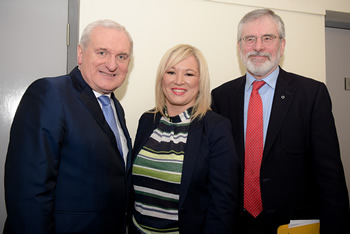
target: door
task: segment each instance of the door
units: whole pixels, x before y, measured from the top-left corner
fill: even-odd
[[[332,101],[333,109],[340,147],[342,160],[344,168],[348,190],[350,196],[350,127],[349,123],[350,117],[350,90],[345,90],[345,77],[350,77],[350,62],[349,58],[350,50],[349,44],[350,40],[350,30],[335,28],[327,28],[325,29],[326,47],[326,83],[329,90]]]
[[[9,132],[13,117],[21,97],[30,83],[39,78],[43,77],[60,75],[66,73],[67,61],[66,28],[68,17],[68,0],[51,1],[43,0],[0,0],[0,79],[0,231],[2,234],[6,213],[4,198],[4,185],[3,187],[4,165],[9,137]]]

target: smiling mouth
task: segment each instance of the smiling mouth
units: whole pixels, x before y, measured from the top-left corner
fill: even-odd
[[[100,75],[101,74],[105,76],[111,77],[115,77],[116,75],[117,74],[112,74],[100,71]]]
[[[264,55],[253,55],[249,56],[249,58],[270,58],[268,56]]]
[[[270,56],[269,54],[260,52],[261,53],[252,53],[248,54],[248,58],[259,59],[265,59],[265,58],[270,60]]]
[[[264,63],[271,60],[270,59],[268,56],[258,56],[254,55],[256,56],[252,55],[254,56],[250,56],[249,59],[251,62],[256,63]]]
[[[173,88],[172,91],[176,94],[183,94],[187,91],[184,89],[179,89]]]

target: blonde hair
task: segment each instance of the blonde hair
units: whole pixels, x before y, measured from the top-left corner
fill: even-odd
[[[157,72],[155,90],[156,106],[154,110],[154,113],[160,112],[164,117],[165,115],[164,110],[166,106],[166,98],[163,91],[162,87],[162,83],[163,77],[167,70],[190,56],[194,56],[198,63],[199,73],[199,92],[196,98],[194,105],[192,109],[191,119],[195,119],[197,117],[202,118],[210,108],[211,99],[210,92],[210,81],[208,67],[207,63],[202,53],[196,48],[190,45],[185,44],[181,44],[173,47],[166,52],[163,56],[158,67],[158,71]]]

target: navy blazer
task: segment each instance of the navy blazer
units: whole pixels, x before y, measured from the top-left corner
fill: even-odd
[[[221,233],[226,234],[233,230],[236,223],[234,217],[237,208],[238,194],[238,161],[232,136],[230,123],[227,119],[209,110],[203,119],[194,119],[190,124],[187,142],[185,148],[182,176],[180,188],[179,209],[179,221],[180,233],[185,234]],[[140,119],[134,145],[133,156],[133,161],[158,124],[161,116],[158,112],[155,118],[153,113],[144,113]]]
[[[40,79],[32,83],[26,91],[20,103],[13,121],[10,134],[10,141],[5,166],[5,194],[7,211],[8,215],[5,226],[4,233],[34,234],[63,233],[124,233],[126,205],[128,195],[127,174],[130,165],[125,169],[124,162],[118,150],[114,135],[105,119],[95,95],[92,90],[84,80],[78,68],[75,68],[69,75],[53,78]],[[131,153],[131,141],[126,126],[123,109],[112,93],[117,114],[127,140],[130,155]]]
[[[344,232],[345,225],[349,222],[349,202],[343,169],[341,161],[338,140],[334,120],[331,109],[331,101],[326,87],[323,83],[281,70],[280,71],[277,81],[264,149],[260,175],[260,179],[263,207],[262,215],[265,223],[277,229],[279,225],[288,223],[293,219],[300,219],[315,218],[321,219],[321,233],[339,234]],[[214,111],[230,119],[241,167],[241,173],[240,177],[243,185],[244,151],[244,92],[246,77],[244,76],[221,85],[212,91],[212,107]],[[243,188],[241,188],[241,210],[243,210]]]

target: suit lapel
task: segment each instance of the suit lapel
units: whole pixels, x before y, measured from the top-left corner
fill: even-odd
[[[70,74],[73,84],[74,88],[78,91],[80,95],[80,99],[82,102],[87,108],[98,124],[106,134],[110,140],[112,145],[115,147],[116,151],[119,155],[119,153],[115,137],[113,132],[106,121],[105,120],[103,113],[95,95],[94,94],[92,90],[84,80],[77,66]]]
[[[159,113],[157,113],[155,119],[153,114],[147,113],[149,114],[144,114],[141,118],[141,122],[139,122],[137,133],[134,144],[131,163],[132,165],[137,155],[145,144],[157,126],[160,120],[161,116]]]
[[[179,205],[180,209],[183,206],[184,200],[186,197],[190,184],[193,171],[194,170],[195,162],[199,154],[198,151],[199,151],[200,143],[202,137],[201,136],[203,132],[204,124],[204,119],[200,120],[194,119],[190,125],[187,142],[186,142],[184,159],[183,166],[181,182],[180,191],[180,196]]]
[[[94,94],[90,88],[86,88],[81,92],[80,97],[82,101],[88,108],[95,119],[96,121],[106,134],[109,138],[114,147],[118,148],[117,146],[115,137],[113,132],[109,126],[105,119],[102,111]],[[117,152],[119,152],[118,149]]]
[[[127,141],[128,150],[128,154],[126,158],[127,162],[126,161],[127,169],[128,170],[129,170],[131,165],[131,158],[132,148],[130,136],[126,126],[125,115],[122,107],[119,102],[115,97],[114,93],[112,93],[111,96],[114,102],[117,115],[119,121],[125,137]]]
[[[271,112],[265,143],[263,161],[269,152],[273,143],[279,132],[293,99],[295,91],[295,87],[291,85],[291,81],[292,81],[284,70],[280,69],[279,76],[277,80],[276,87]]]

